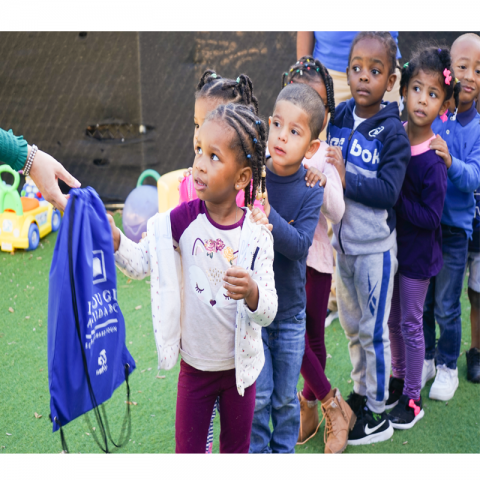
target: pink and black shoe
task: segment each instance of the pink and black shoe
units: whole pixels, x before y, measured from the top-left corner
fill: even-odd
[[[404,379],[401,379],[391,376],[389,382],[389,396],[385,407],[387,410],[392,409],[397,406],[399,400],[403,393],[404,383]]]
[[[388,415],[390,422],[394,429],[409,429],[413,427],[417,421],[424,417],[424,413],[422,399],[421,397],[417,400],[412,399],[405,395],[401,395],[397,405]]]

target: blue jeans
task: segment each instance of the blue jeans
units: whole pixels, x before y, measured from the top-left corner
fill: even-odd
[[[442,223],[442,240],[443,266],[440,272],[431,279],[424,306],[423,317],[423,323],[425,342],[425,359],[430,360],[435,358],[435,320],[439,323],[440,333],[436,354],[437,365],[445,365],[451,369],[456,368],[461,346],[461,307],[460,300],[463,284],[464,274],[468,253],[468,241],[466,233],[463,229],[444,225]]]
[[[256,382],[256,393],[255,406],[249,453],[294,453],[295,446],[298,439],[300,424],[300,407],[296,391],[296,386],[298,381],[305,348],[305,338],[306,314],[303,310],[301,313],[291,318],[279,321],[274,320],[270,326],[262,328],[262,337],[265,356],[265,364]],[[271,433],[269,423],[271,415],[274,432]]]

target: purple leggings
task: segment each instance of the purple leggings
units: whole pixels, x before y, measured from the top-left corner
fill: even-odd
[[[390,315],[388,322],[389,334],[391,345],[392,370],[394,377],[405,380],[403,394],[413,399],[418,399],[420,395],[423,364],[425,353],[425,347],[423,329],[423,308],[430,279],[412,279],[397,273],[395,276]]]
[[[198,370],[181,360],[181,364],[178,385],[175,428],[176,453],[205,453],[205,444],[215,401],[219,396],[221,413],[220,420],[221,427],[220,438],[220,453],[248,453],[255,403],[255,384],[245,389],[244,396],[240,396],[236,386],[235,369],[215,372]]]
[[[325,321],[332,277],[331,274],[322,273],[312,268],[307,266],[306,277],[306,295],[307,299],[306,312],[306,322],[305,351],[301,368],[301,373],[305,381],[302,393],[305,399],[312,401],[316,399],[321,400],[330,392],[331,386],[325,374],[326,356],[326,351],[324,337]]]

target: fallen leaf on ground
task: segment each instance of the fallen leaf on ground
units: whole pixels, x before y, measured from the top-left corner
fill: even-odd
[[[158,376],[157,374],[156,378],[159,379],[165,379],[165,376]]]
[[[346,382],[350,384],[352,381],[351,379],[350,379]]]
[[[88,436],[90,436],[90,433],[86,432],[84,433]]]
[[[12,436],[12,434],[7,432],[6,433],[7,436]]]
[[[26,316],[25,319],[30,319],[30,316]]]
[[[149,371],[150,371],[153,369],[151,368],[146,369]]]
[[[140,372],[143,373],[146,371],[146,370],[145,369]]]
[[[40,256],[36,258],[38,259],[36,260],[42,260],[42,257]]]
[[[130,284],[132,281],[132,279],[127,279],[127,282],[125,283]]]
[[[406,442],[403,442],[403,446],[404,445],[408,444],[408,441],[404,441]]]
[[[41,415],[36,412],[34,414],[35,418],[40,419],[38,418],[42,418],[42,415]]]
[[[14,313],[14,309],[11,307],[8,308],[8,309],[10,313]]]
[[[138,310],[142,308],[142,306],[140,305],[138,306],[137,307],[136,305],[135,310]]]
[[[150,284],[151,282],[147,280],[145,282],[146,284]]]
[[[327,358],[332,358],[332,357],[328,352],[327,354]]]

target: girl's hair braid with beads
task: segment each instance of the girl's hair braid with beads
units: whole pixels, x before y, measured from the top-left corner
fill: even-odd
[[[349,54],[348,65],[350,65],[350,63],[354,47],[360,41],[364,39],[375,39],[381,42],[384,46],[390,63],[389,74],[394,74],[397,67],[396,53],[397,55],[397,44],[395,40],[392,36],[390,32],[386,31],[364,31],[357,34],[352,42]]]
[[[460,82],[456,82],[455,76],[452,65],[452,61],[450,51],[447,47],[440,47],[429,44],[421,44],[409,62],[405,63],[401,71],[400,94],[403,98],[404,90],[408,89],[408,85],[411,79],[420,71],[427,73],[438,74],[445,96],[444,101],[450,99],[453,95],[455,103],[455,107],[458,108],[459,100],[459,94],[461,89]],[[445,83],[447,76],[451,76],[449,83]],[[446,70],[450,72],[445,75]]]
[[[202,98],[216,98],[224,100],[227,103],[237,103],[245,105],[252,105],[256,114],[258,114],[258,100],[253,94],[253,84],[250,78],[244,74],[239,75],[236,80],[224,78],[217,74],[212,70],[206,70],[203,74],[199,81],[195,95],[195,99]]]
[[[289,84],[298,82],[311,83],[322,81],[325,86],[327,94],[327,105],[325,105],[330,114],[330,123],[334,123],[335,110],[334,89],[333,80],[327,69],[319,60],[315,59],[311,56],[304,56],[298,60],[295,64],[291,65],[288,71],[282,74],[282,88],[286,87]]]
[[[250,184],[245,189],[245,205],[249,207],[253,205],[255,197],[259,200],[266,197],[265,192],[265,178],[266,174],[265,163],[265,156],[267,137],[267,132],[265,124],[253,111],[253,106],[248,107],[238,104],[229,103],[225,105],[221,105],[208,114],[206,120],[214,120],[226,122],[234,131],[231,148],[237,152],[237,160],[243,165],[245,163],[252,168],[253,178],[253,189]]]

